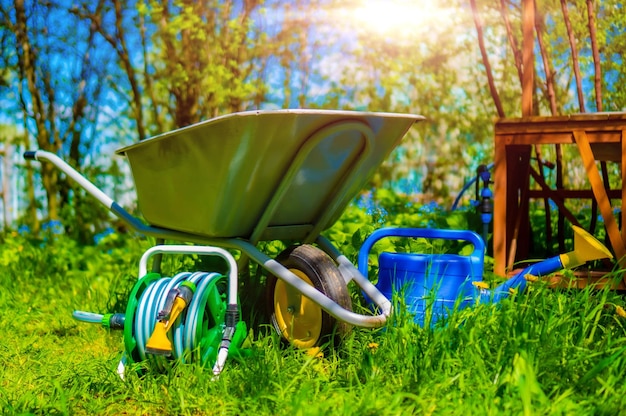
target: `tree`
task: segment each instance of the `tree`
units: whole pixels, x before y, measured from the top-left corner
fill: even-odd
[[[266,101],[269,75],[268,62],[272,59],[292,64],[294,45],[306,41],[300,25],[274,21],[268,23],[272,27],[263,27],[263,3],[254,1],[173,2],[102,0],[71,5],[61,0],[46,3],[24,0],[16,0],[10,6],[3,5],[1,16],[11,36],[1,38],[15,53],[3,52],[3,59],[8,63],[9,75],[3,74],[3,79],[15,78],[4,87],[16,96],[25,129],[36,139],[36,147],[59,155],[84,172],[90,170],[81,165],[96,137],[101,144],[116,124],[125,121],[121,114],[126,114],[139,139],[222,114],[262,106]],[[51,164],[41,164],[41,176],[47,198],[47,218],[55,219],[81,205],[82,190],[72,188]],[[82,212],[77,221],[88,216]],[[54,21],[55,31],[48,31]],[[270,31],[275,39],[268,41]],[[77,229],[89,224],[79,223]],[[126,136],[134,136],[127,129]]]
[[[8,28],[11,38],[6,42],[13,47],[4,52],[4,59],[12,73],[12,83],[3,88],[16,96],[21,119],[30,139],[35,138],[37,148],[62,155],[72,165],[78,167],[91,146],[91,141],[103,119],[104,93],[107,88],[107,73],[110,68],[106,49],[102,49],[94,27],[69,14],[63,2],[40,2],[24,0],[15,0],[9,7],[4,2],[1,13],[3,23]],[[70,184],[60,177],[58,171],[51,164],[41,164],[41,179],[46,192],[47,212],[48,219],[59,219],[62,209],[75,195],[70,188]]]
[[[120,93],[121,97],[127,97],[128,116],[136,121],[137,136],[141,140],[147,137],[223,114],[261,107],[269,101],[277,102],[269,94],[269,77],[284,70],[284,106],[290,106],[289,92],[293,78],[302,77],[301,88],[306,82],[307,61],[303,51],[306,47],[306,20],[295,18],[315,6],[316,1],[297,1],[292,3],[247,1],[216,1],[200,2],[185,0],[164,3],[156,0],[138,1],[135,8],[132,3],[119,0],[99,0],[98,7],[86,1],[72,10],[76,15],[89,20],[115,52],[125,78],[122,85],[127,94]],[[305,106],[304,94],[299,95],[298,105]]]
[[[2,0],[0,14],[7,31],[0,35],[4,68],[0,69],[0,88],[15,94],[21,121],[39,148],[55,152],[83,171],[92,147],[119,132],[116,143],[138,140],[219,115],[242,110],[285,107],[306,107],[418,113],[428,116],[428,122],[411,131],[403,145],[381,169],[374,183],[378,187],[410,176],[421,182],[415,191],[427,193],[426,199],[444,200],[478,164],[490,161],[493,117],[497,115],[487,85],[491,83],[501,102],[501,114],[514,115],[521,106],[521,69],[520,52],[522,0],[445,0],[411,15],[413,20],[399,20],[404,14],[395,12],[391,32],[378,31],[384,16],[377,16],[372,24],[357,20],[357,8],[371,2],[340,2],[329,0],[239,0],[198,2],[190,0],[95,0],[38,2],[34,0]],[[626,65],[620,57],[626,43],[624,9],[617,0],[565,2],[596,11],[597,47],[588,48],[586,38],[591,18],[571,14],[572,32],[578,46],[584,99],[589,103],[591,65],[592,50],[599,52],[603,95],[597,97],[606,109],[624,109],[626,95],[615,83],[623,80]],[[537,0],[535,29],[539,48],[536,72],[534,94],[535,111],[558,113],[574,111],[571,98],[574,79],[571,69],[571,48],[558,40],[567,38],[560,0]],[[64,181],[50,165],[41,165],[49,216],[55,218],[82,194]],[[471,8],[473,3],[480,18],[484,53],[492,69],[491,82],[484,69]],[[381,2],[387,9],[399,2]],[[433,11],[442,12],[440,17],[430,15]],[[427,15],[430,20],[416,20]]]
[[[624,45],[626,34],[626,12],[619,2],[614,0],[605,0],[596,2],[589,0],[537,0],[535,10],[535,29],[536,41],[540,54],[535,58],[536,74],[542,77],[535,84],[534,92],[538,105],[536,113],[548,112],[555,115],[587,110],[585,103],[594,102],[596,111],[601,111],[607,104],[617,111],[624,109],[624,101],[620,99],[619,87],[614,81],[624,78],[620,71],[624,64],[623,60],[618,58],[620,47]],[[499,35],[489,41],[502,45],[508,36],[512,59],[519,68],[517,42],[511,39],[519,39],[521,34],[522,4],[527,0],[502,0],[499,7],[503,18],[489,21],[490,31]],[[489,16],[495,7],[492,2],[481,1],[478,15]],[[499,89],[508,88],[500,84]]]
[[[343,49],[336,53],[338,59],[331,68],[335,75],[327,74],[334,81],[329,95],[334,98],[337,106],[350,109],[414,113],[425,115],[428,120],[411,130],[401,145],[378,172],[372,185],[378,187],[402,181],[413,185],[404,192],[421,194],[424,201],[448,202],[454,192],[462,188],[464,177],[489,157],[491,143],[493,110],[489,103],[489,92],[484,87],[487,83],[485,75],[479,68],[479,58],[474,55],[475,42],[472,17],[467,2],[449,0],[427,8],[408,8],[405,18],[398,9],[386,10],[393,6],[380,1],[381,8],[371,15],[371,21],[350,20],[351,15],[359,15],[359,11],[346,10],[346,21],[342,22],[350,40],[343,44]],[[395,20],[387,25],[382,21],[387,14]],[[397,8],[407,6],[407,1]]]
[[[602,110],[607,111],[626,111],[626,89],[622,87],[626,84],[626,60],[623,59],[626,48],[626,10],[622,2],[618,0],[604,0],[593,5],[596,11],[597,38],[602,78]]]

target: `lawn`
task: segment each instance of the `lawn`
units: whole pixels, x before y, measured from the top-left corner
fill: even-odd
[[[41,239],[12,233],[3,236],[0,246],[0,307],[2,311],[0,355],[0,407],[4,414],[106,414],[153,415],[160,414],[295,415],[516,414],[623,414],[626,410],[626,319],[622,318],[624,299],[620,294],[606,290],[556,290],[536,281],[525,293],[496,305],[481,305],[455,313],[435,326],[420,327],[400,310],[385,328],[376,330],[355,328],[338,348],[325,350],[322,357],[284,346],[264,324],[250,323],[246,357],[228,361],[225,371],[215,380],[210,370],[197,364],[173,364],[162,373],[151,368],[128,372],[124,381],[115,372],[124,347],[122,333],[72,320],[73,309],[101,312],[123,311],[135,278],[138,259],[151,242],[141,237],[112,235],[94,246],[80,246],[62,234]]]

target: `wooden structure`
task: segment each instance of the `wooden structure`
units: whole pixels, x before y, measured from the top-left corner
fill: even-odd
[[[608,161],[620,163],[621,183],[626,185],[626,129],[626,113],[590,113],[576,115],[547,117],[527,117],[512,119],[500,119],[495,126],[494,221],[494,247],[495,273],[502,276],[512,271],[516,261],[527,259],[530,236],[530,227],[528,205],[530,199],[549,198],[558,206],[560,212],[571,223],[586,228],[584,224],[579,224],[574,214],[568,210],[564,203],[567,198],[595,199],[604,222],[612,251],[622,267],[626,267],[626,227],[620,228],[626,218],[626,188],[609,189],[609,184],[604,182],[595,161]],[[549,186],[531,164],[531,153],[534,145],[576,145],[580,159],[568,163],[579,163],[584,166],[591,189],[554,189]],[[621,208],[621,217],[616,218],[613,208]],[[569,167],[563,165],[563,170],[566,175]],[[619,288],[624,289],[626,285],[622,281]]]

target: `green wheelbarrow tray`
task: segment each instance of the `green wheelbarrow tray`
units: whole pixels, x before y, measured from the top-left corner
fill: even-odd
[[[137,192],[139,208],[146,220],[153,225],[210,237],[242,237],[252,241],[281,239],[310,240],[337,220],[347,205],[364,186],[413,123],[422,117],[409,115],[318,110],[280,110],[235,113],[163,134],[119,150],[129,161]]]
[[[390,303],[331,242],[319,234],[335,222],[349,203],[360,191],[414,123],[425,119],[420,115],[388,113],[318,110],[277,110],[241,112],[219,117],[157,136],[119,150],[129,161],[137,193],[140,211],[148,224],[133,216],[56,155],[42,151],[30,151],[23,154],[26,159],[47,160],[64,172],[117,216],[141,233],[163,239],[237,249],[313,301],[337,319],[356,326],[375,327],[383,325],[391,309]],[[376,316],[366,316],[348,311],[255,247],[258,242],[277,239],[291,240],[303,243],[314,242],[334,260],[346,282],[355,281],[379,307],[381,313]]]

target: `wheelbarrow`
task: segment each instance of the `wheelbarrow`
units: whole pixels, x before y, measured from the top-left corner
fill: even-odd
[[[391,312],[391,303],[321,232],[329,228],[363,187],[413,124],[425,119],[420,115],[326,110],[280,110],[244,112],[226,115],[160,135],[118,150],[129,162],[136,189],[139,208],[147,224],[131,214],[56,155],[40,150],[24,152],[25,159],[51,162],[137,232],[156,238],[157,244],[141,256],[138,278],[125,314],[100,316],[77,311],[76,318],[92,322],[102,321],[105,326],[123,328],[125,333],[125,356],[118,371],[123,375],[126,363],[152,359],[161,364],[159,355],[172,355],[184,358],[200,346],[200,359],[212,365],[215,375],[222,370],[231,345],[239,343],[245,330],[239,319],[238,280],[240,272],[249,270],[248,261],[256,262],[268,273],[267,288],[272,305],[271,322],[282,337],[297,347],[310,348],[339,338],[352,326],[375,328],[384,325]],[[221,257],[228,266],[224,276],[211,272],[185,273],[169,278],[159,275],[162,254],[189,253]],[[360,314],[353,312],[347,285],[354,281],[377,307],[376,314]],[[261,251],[259,242],[272,240],[289,241],[295,243],[274,259]],[[196,245],[166,245],[165,241],[191,243]],[[240,252],[237,263],[228,250]],[[148,273],[148,263],[151,258],[154,273]],[[196,323],[193,314],[204,317]]]

